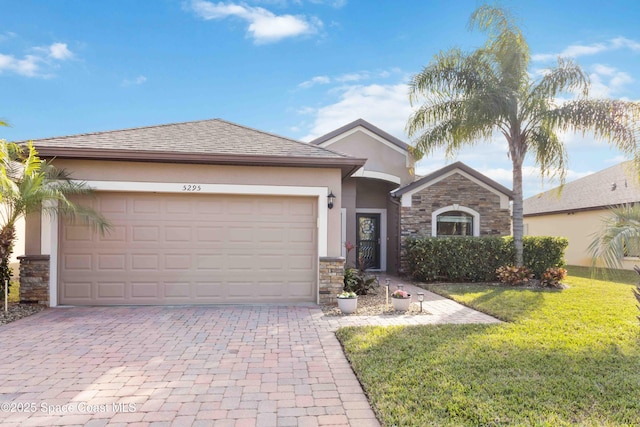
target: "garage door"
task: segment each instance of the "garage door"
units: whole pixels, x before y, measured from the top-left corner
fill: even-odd
[[[107,235],[101,236],[88,230],[87,226],[66,223],[61,225],[59,243],[59,303],[75,305],[170,304],[253,303],[315,301],[317,276],[316,199],[303,197],[245,196],[183,194],[99,193],[90,204],[108,218],[114,227]]]

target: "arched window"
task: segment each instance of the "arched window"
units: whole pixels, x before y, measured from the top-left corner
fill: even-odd
[[[480,214],[476,211],[467,207],[454,204],[454,205],[443,207],[432,212],[432,236],[480,236]]]
[[[437,236],[474,236],[473,223],[473,216],[465,212],[459,211],[448,211],[437,215]]]

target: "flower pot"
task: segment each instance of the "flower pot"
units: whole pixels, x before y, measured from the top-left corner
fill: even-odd
[[[351,314],[355,312],[357,308],[357,298],[338,298],[338,305],[341,311],[345,314]]]
[[[391,298],[393,306],[395,311],[406,311],[409,309],[411,302],[411,298]]]

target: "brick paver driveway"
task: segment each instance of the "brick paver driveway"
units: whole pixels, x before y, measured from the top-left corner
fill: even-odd
[[[0,424],[4,426],[113,425],[138,422],[142,425],[290,426],[338,425],[371,426],[378,424],[357,380],[351,370],[333,333],[316,319],[322,315],[318,307],[228,306],[224,307],[149,307],[65,308],[50,309],[25,319],[0,327]]]
[[[404,317],[410,323],[490,322],[496,320],[440,298],[442,305],[430,293],[429,298],[437,314],[426,316],[392,316],[374,321],[375,317],[326,318],[316,306],[111,307],[63,308],[51,309],[0,327],[0,426],[108,425],[191,426],[309,426],[324,425],[379,426],[374,414],[333,333],[334,328],[349,324],[402,324]]]

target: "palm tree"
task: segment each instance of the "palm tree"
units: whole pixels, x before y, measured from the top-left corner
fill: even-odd
[[[107,220],[94,210],[77,204],[70,200],[68,196],[91,194],[92,190],[83,182],[72,181],[67,173],[40,159],[32,143],[28,143],[26,147],[0,140],[0,281],[0,285],[10,279],[9,260],[16,237],[15,227],[17,220],[31,213],[40,212],[46,215],[59,215],[70,218],[82,219],[102,233],[106,232],[109,227]]]
[[[592,258],[592,267],[596,267],[598,261],[602,261],[605,267],[614,268],[622,268],[622,261],[625,256],[631,255],[636,256],[640,254],[640,204],[626,204],[618,207],[614,207],[609,210],[609,215],[602,218],[602,226],[599,231],[593,234],[593,239],[588,248],[588,250]]]
[[[444,147],[448,159],[465,146],[491,140],[495,133],[503,135],[508,144],[508,154],[512,162],[513,190],[513,232],[517,265],[522,266],[523,207],[522,169],[527,151],[532,153],[543,177],[558,177],[563,184],[566,173],[567,154],[558,132],[592,132],[595,137],[604,139],[640,163],[640,151],[637,147],[633,126],[640,115],[640,104],[617,100],[588,98],[589,80],[579,66],[570,60],[559,58],[557,67],[548,70],[539,78],[534,80],[528,72],[530,57],[528,44],[508,11],[497,6],[483,5],[471,15],[469,27],[488,33],[488,38],[484,46],[470,53],[465,53],[456,48],[438,53],[424,69],[413,77],[410,83],[410,101],[412,106],[422,103],[409,118],[406,129],[409,136],[415,138],[416,151],[427,154]],[[556,101],[560,94],[578,95],[574,100],[563,103]]]

